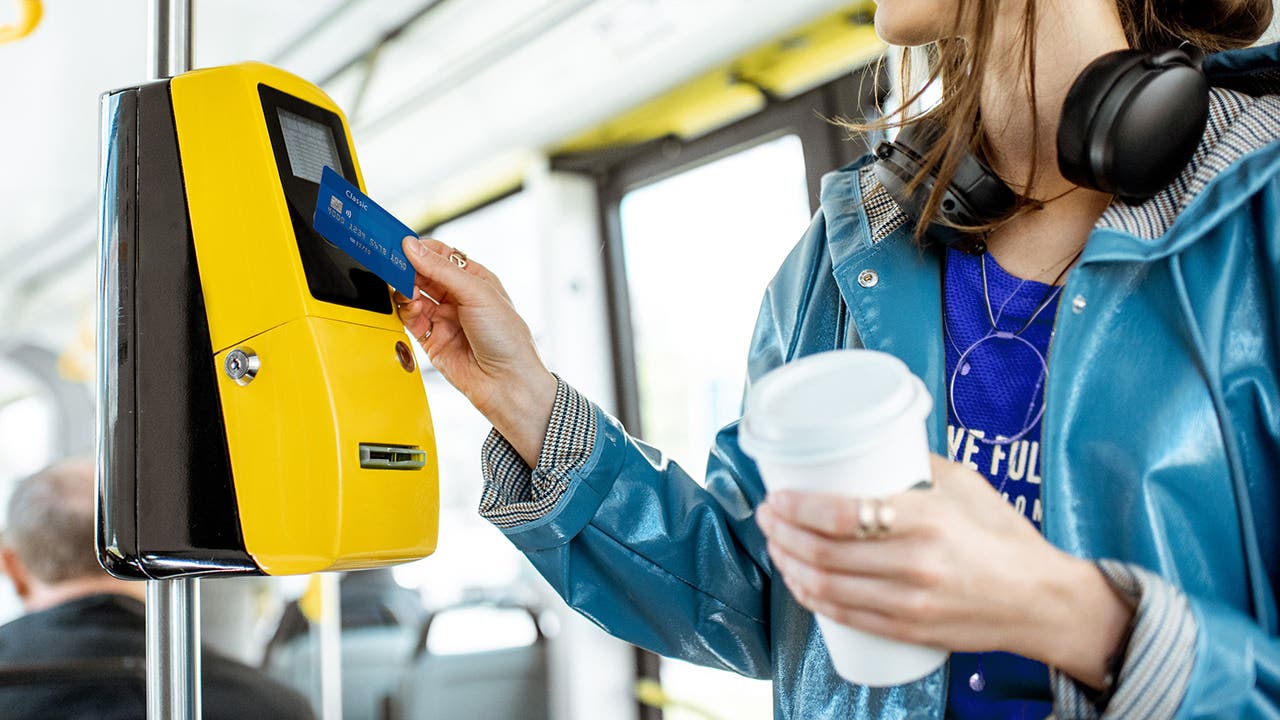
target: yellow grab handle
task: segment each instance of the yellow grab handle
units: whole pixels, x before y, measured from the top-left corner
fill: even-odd
[[[684,710],[691,715],[709,720],[720,720],[715,714],[697,705],[669,696],[658,681],[646,678],[637,681],[635,688],[636,698],[643,704],[650,707],[667,710],[672,709]]]
[[[41,20],[43,11],[41,0],[17,0],[18,16],[16,23],[5,25],[0,25],[0,44],[17,41],[32,33]]]

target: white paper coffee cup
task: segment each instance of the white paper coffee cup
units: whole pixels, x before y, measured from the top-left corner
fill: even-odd
[[[742,450],[756,461],[767,490],[816,492],[861,498],[881,498],[901,493],[930,478],[929,451],[925,422],[933,402],[923,383],[897,357],[870,350],[839,350],[806,357],[767,374],[750,389],[738,437]],[[856,630],[819,615],[818,622],[837,672],[852,683],[880,687],[905,684],[930,674],[944,663],[948,653],[942,649],[894,641]]]

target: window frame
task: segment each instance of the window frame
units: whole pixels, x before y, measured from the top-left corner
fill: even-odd
[[[617,410],[624,427],[643,437],[631,310],[620,216],[621,201],[627,193],[784,135],[796,134],[802,142],[811,212],[818,212],[821,176],[863,156],[872,149],[867,138],[849,138],[845,130],[828,119],[842,117],[867,118],[875,115],[888,90],[882,63],[874,61],[860,69],[788,100],[769,99],[762,111],[694,139],[663,138],[633,147],[551,158],[553,170],[590,175],[596,183],[611,340]]]

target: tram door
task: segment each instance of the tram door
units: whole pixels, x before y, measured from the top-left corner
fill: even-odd
[[[701,483],[708,452],[718,428],[739,417],[749,341],[765,286],[810,222],[810,203],[802,141],[796,134],[765,139],[718,159],[632,189],[621,198],[619,214],[642,433],[645,440],[664,450]],[[660,666],[661,682],[669,696],[712,711],[718,718],[762,720],[772,717],[771,684],[663,658]],[[668,708],[666,720],[683,720],[682,709]]]

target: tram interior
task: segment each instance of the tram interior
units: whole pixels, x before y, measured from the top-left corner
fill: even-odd
[[[196,69],[259,59],[316,83],[346,111],[369,194],[417,230],[482,259],[504,282],[550,367],[697,476],[716,430],[739,415],[750,334],[763,287],[810,221],[822,175],[866,153],[867,139],[850,139],[834,118],[869,119],[890,97],[895,63],[872,32],[873,3],[837,0],[195,0],[192,29]],[[324,643],[318,631],[317,584],[309,577],[212,578],[201,581],[203,642],[299,691],[322,717],[321,654],[340,657],[342,714],[345,718],[490,717],[515,701],[528,718],[762,719],[772,716],[769,683],[651,656],[610,637],[568,609],[499,531],[476,514],[482,483],[478,453],[490,426],[432,367],[419,348],[418,361],[435,421],[441,488],[439,548],[425,560],[341,578],[341,643]],[[93,457],[99,93],[147,80],[148,3],[48,0],[32,34],[1,46],[0,194],[5,200],[0,236],[0,501],[21,479],[60,459]],[[0,579],[0,624],[23,614],[18,596]],[[0,2],[0,24],[14,21],[23,4]]]

